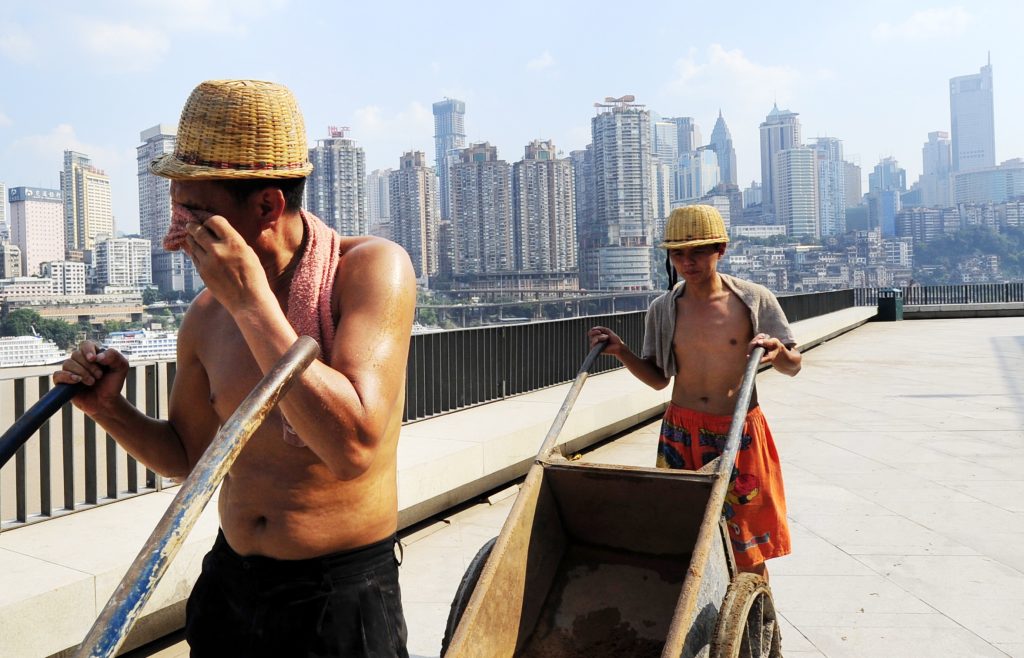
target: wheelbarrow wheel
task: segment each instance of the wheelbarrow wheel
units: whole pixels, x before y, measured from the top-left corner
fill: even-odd
[[[447,653],[451,640],[468,604],[470,598],[478,582],[484,566],[495,545],[497,536],[486,542],[478,551],[464,573],[452,602],[443,637],[440,655],[443,656]]]
[[[767,582],[759,576],[749,573],[739,573],[729,586],[720,611],[710,654],[715,658],[781,658],[781,634],[772,596]]]

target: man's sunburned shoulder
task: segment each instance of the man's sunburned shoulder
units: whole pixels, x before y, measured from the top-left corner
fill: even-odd
[[[359,279],[372,274],[377,280],[372,283],[382,283],[386,281],[394,281],[403,285],[409,283],[407,279],[414,278],[411,261],[407,252],[399,245],[383,238],[372,236],[362,236],[351,238],[343,238],[341,245],[341,254],[338,265],[338,276],[342,279]]]

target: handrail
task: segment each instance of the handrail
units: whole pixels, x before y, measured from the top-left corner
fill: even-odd
[[[289,349],[243,401],[221,428],[186,480],[81,644],[76,654],[77,658],[109,658],[115,655],[139,614],[216,489],[249,439],[294,381],[316,357],[319,350],[316,342],[308,336],[301,336]]]

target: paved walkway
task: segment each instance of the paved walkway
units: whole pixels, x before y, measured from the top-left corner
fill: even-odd
[[[759,375],[759,396],[777,440],[786,476],[794,554],[771,563],[772,587],[783,624],[784,652],[787,658],[1024,656],[1024,476],[1024,318],[967,320],[928,320],[869,324],[807,352],[803,372],[793,380],[770,371]],[[405,536],[406,550],[401,576],[412,656],[437,657],[450,602],[466,566],[480,546],[498,532],[514,500],[515,486]],[[659,425],[650,422],[586,455],[585,460],[651,465]],[[153,655],[170,658],[188,655],[181,643]]]
[[[1024,467],[1024,318],[871,323],[807,353],[803,372],[792,380],[771,371],[759,375],[759,396],[777,438],[786,476],[795,553],[771,563],[773,592],[784,620],[783,635],[786,658],[1024,656]],[[464,568],[480,545],[497,533],[513,499],[509,497],[466,509],[408,538],[402,581],[413,656],[437,656],[450,600]],[[650,465],[659,425],[650,423],[584,457],[591,461]]]

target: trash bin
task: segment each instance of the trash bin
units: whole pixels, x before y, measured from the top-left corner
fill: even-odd
[[[890,321],[903,320],[903,299],[902,290],[898,288],[879,290],[878,297],[878,320],[883,321]]]

